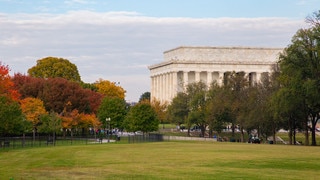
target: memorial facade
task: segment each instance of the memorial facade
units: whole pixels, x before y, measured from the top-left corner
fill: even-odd
[[[152,65],[148,67],[151,74],[151,99],[155,99],[161,102],[170,102],[176,96],[178,92],[184,92],[187,84],[202,81],[209,87],[214,80],[220,85],[223,85],[223,78],[227,72],[244,72],[250,83],[253,84],[260,81],[261,77],[269,75],[272,70],[272,66],[278,61],[280,53],[284,49],[276,48],[263,48],[241,47],[178,47],[164,52],[164,61],[158,64]]]

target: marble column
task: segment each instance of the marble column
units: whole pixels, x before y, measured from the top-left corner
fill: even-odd
[[[200,82],[200,72],[199,71],[195,71],[195,82]]]
[[[183,86],[184,90],[186,90],[188,83],[189,79],[188,81],[188,73],[189,72],[185,71],[183,73]]]
[[[218,81],[217,80],[218,85],[222,86],[223,85],[224,77],[224,73],[226,72],[219,72],[219,76]]]
[[[178,74],[177,73],[179,72],[172,72],[172,89],[171,89],[173,93],[172,94],[172,98],[171,99],[175,97],[177,95],[178,87]]]
[[[207,87],[210,87],[212,83],[213,79],[212,78],[212,72],[207,72],[207,83],[206,81]]]

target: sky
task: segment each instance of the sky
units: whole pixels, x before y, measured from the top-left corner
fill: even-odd
[[[127,91],[125,100],[133,102],[138,101],[143,92],[150,92],[151,81],[148,66],[159,63],[163,61],[163,52],[181,46],[224,46],[267,47],[284,48],[290,44],[292,37],[298,29],[309,27],[305,22],[305,18],[314,12],[320,10],[320,0],[0,0],[0,62],[10,67],[12,76],[15,73],[27,74],[28,69],[36,65],[37,60],[50,56],[67,59],[78,67],[82,81],[92,83],[100,79],[116,82]]]

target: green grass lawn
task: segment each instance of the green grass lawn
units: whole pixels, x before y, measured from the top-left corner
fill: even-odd
[[[254,144],[207,142],[160,142],[156,143],[145,143],[135,144],[117,143],[84,145],[45,147],[21,149],[0,150],[0,179],[93,179],[278,179],[320,179],[320,147],[293,146],[261,144]]]

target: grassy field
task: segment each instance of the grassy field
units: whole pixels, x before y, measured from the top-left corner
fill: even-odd
[[[47,147],[20,149],[5,151],[0,151],[0,179],[92,179],[278,179],[316,179],[320,178],[320,147],[291,146],[262,144],[254,144],[207,142],[159,142],[155,143],[127,144],[119,143],[82,145]]]

